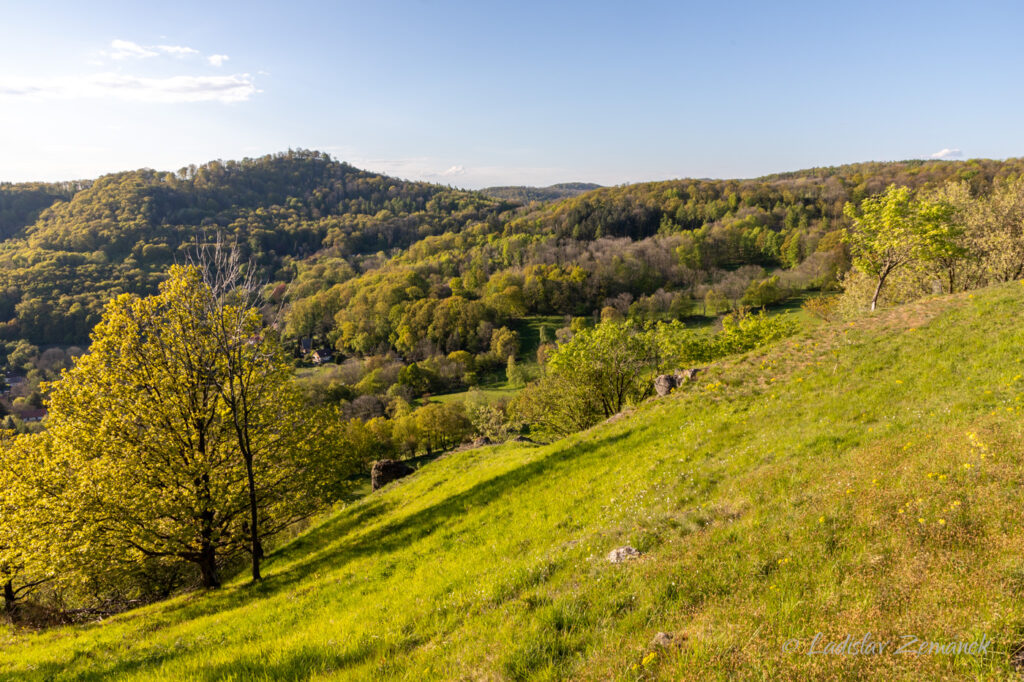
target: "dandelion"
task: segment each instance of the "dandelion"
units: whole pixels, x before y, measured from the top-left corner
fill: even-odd
[[[918,520],[919,524],[923,524],[925,523],[925,519],[923,518],[918,518]]]
[[[949,477],[948,476],[947,474],[941,474],[937,477],[940,481],[945,480]]]
[[[938,524],[941,525],[945,525],[946,523],[945,519],[940,518],[938,521]]]
[[[902,508],[901,507],[898,511],[899,514],[904,514],[905,512],[906,511]]]
[[[657,658],[657,652],[651,652],[644,657],[641,663],[644,667],[648,666],[651,663]]]
[[[819,517],[818,522],[819,524],[823,524],[825,522],[825,518],[826,517],[823,516]]]
[[[965,463],[962,467],[966,470],[968,470],[972,468],[972,464],[970,463]]]

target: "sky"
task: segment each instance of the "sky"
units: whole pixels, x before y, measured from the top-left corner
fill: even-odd
[[[611,184],[682,177],[754,177],[773,172],[861,161],[918,158],[1004,158],[1024,155],[1024,39],[1024,4],[1009,2],[681,2],[453,2],[444,0],[289,2],[30,2],[0,1],[0,181],[69,180],[142,167],[171,170],[216,159],[237,159],[297,148],[316,149],[368,170],[463,187],[581,181]]]

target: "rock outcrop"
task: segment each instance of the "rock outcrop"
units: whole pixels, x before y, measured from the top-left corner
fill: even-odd
[[[666,375],[660,375],[655,378],[654,387],[657,395],[662,397],[668,395],[673,390],[678,387],[678,381],[675,375],[664,374]]]
[[[667,395],[683,384],[688,382],[695,381],[699,372],[703,371],[703,368],[692,368],[686,369],[678,370],[672,374],[665,374],[657,376],[654,382],[654,387],[658,396],[663,396]]]
[[[372,490],[377,490],[389,483],[409,475],[415,471],[409,466],[400,460],[385,459],[374,462],[371,472],[371,484]]]

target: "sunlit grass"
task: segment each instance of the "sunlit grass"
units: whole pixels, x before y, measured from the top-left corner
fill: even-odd
[[[1024,390],[1024,320],[1020,316],[1024,287],[1016,285],[959,297],[933,299],[856,321],[822,327],[768,349],[716,364],[698,383],[669,398],[649,401],[629,416],[548,446],[497,446],[449,454],[411,476],[332,515],[270,557],[263,585],[232,584],[217,594],[194,594],[93,625],[33,634],[0,630],[0,676],[9,679],[641,679],[1002,678],[1014,675],[1009,656],[1024,640],[1024,454],[1020,412]],[[936,641],[990,636],[996,649],[987,656],[810,656],[782,652],[782,642],[823,632],[833,638],[869,632],[881,639],[909,634]],[[639,560],[612,565],[603,557],[625,543],[645,552]],[[677,635],[667,650],[649,644],[659,630]]]

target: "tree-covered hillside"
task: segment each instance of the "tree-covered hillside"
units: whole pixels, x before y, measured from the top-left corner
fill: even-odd
[[[603,308],[608,300],[627,293],[632,301],[617,301],[625,313],[632,302],[660,291],[685,290],[687,300],[701,300],[709,285],[737,304],[756,273],[726,276],[741,265],[793,269],[818,252],[828,253],[838,248],[837,230],[846,225],[841,209],[894,183],[915,188],[965,178],[976,192],[985,192],[995,179],[1021,173],[1021,161],[913,162],[863,164],[782,174],[754,180],[681,180],[585,190],[590,186],[574,183],[553,188],[578,195],[535,208],[515,206],[534,197],[508,195],[511,200],[368,173],[316,152],[292,151],[256,159],[210,163],[172,173],[147,170],[125,172],[82,183],[3,185],[0,194],[0,332],[0,338],[44,344],[84,343],[105,302],[119,291],[152,292],[162,273],[194,239],[219,233],[240,244],[271,282],[306,279],[288,298],[297,301],[349,280],[360,290],[359,277],[368,276],[371,297],[393,263],[404,263],[426,280],[419,290],[428,298],[459,296],[475,301],[506,292],[515,300],[521,290],[526,300],[505,301],[493,311],[494,322],[524,313],[584,315]],[[800,286],[829,275],[843,259],[815,256]],[[344,332],[336,332],[329,341],[345,349]],[[547,290],[551,285],[566,292],[564,302]],[[302,324],[294,332],[307,335],[318,330]],[[646,307],[664,307],[665,301],[647,300]]]
[[[518,186],[504,186],[488,187],[480,190],[483,194],[497,198],[524,204],[532,202],[547,202],[579,195],[588,191],[600,188],[600,185],[593,183],[571,182],[569,183],[560,183],[544,187]]]
[[[553,346],[594,321],[628,319],[641,324],[674,319],[700,325],[737,309],[778,306],[838,287],[852,260],[845,234],[864,200],[893,184],[926,194],[956,183],[965,201],[983,198],[1024,171],[1024,160],[920,161],[868,163],[779,174],[751,180],[677,180],[591,189],[575,182],[556,188],[576,195],[555,201],[523,203],[433,184],[405,181],[363,171],[318,152],[291,151],[255,159],[210,163],[173,172],[130,171],[79,183],[3,185],[0,191],[0,315],[0,353],[9,369],[28,372],[31,382],[18,393],[31,406],[42,406],[38,382],[55,374],[41,369],[38,346],[85,346],[105,304],[120,292],[152,294],[171,263],[183,261],[194,242],[219,238],[237,245],[266,286],[266,305],[283,311],[282,330],[288,343],[328,349],[351,365],[328,382],[335,400],[363,402],[357,413],[371,419],[423,395],[463,390],[514,376],[511,386],[536,373]],[[1013,221],[1011,209],[993,206],[995,222]]]
[[[505,207],[501,202],[476,194],[424,183],[402,181],[356,169],[320,153],[297,151],[237,162],[213,162],[172,173],[143,170],[112,174],[82,185],[9,185],[0,189],[0,231],[9,236],[0,249],[0,335],[7,340],[26,339],[38,344],[84,343],[105,302],[118,292],[150,293],[170,263],[182,259],[184,250],[196,239],[218,234],[238,243],[269,280],[290,280],[298,261],[324,249],[358,263],[360,256],[407,247],[427,235],[458,231],[470,220],[481,220]]]

